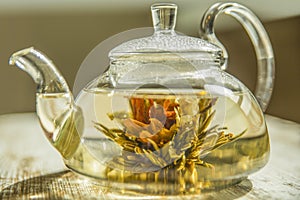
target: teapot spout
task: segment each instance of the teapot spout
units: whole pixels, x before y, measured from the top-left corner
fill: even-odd
[[[36,110],[42,127],[52,145],[56,148],[65,159],[70,159],[77,149],[79,145],[83,127],[83,118],[81,109],[75,105],[73,96],[65,80],[58,70],[49,58],[39,51],[31,47],[18,51],[11,56],[8,64],[15,65],[29,74],[37,85],[36,100]]]
[[[10,65],[15,65],[21,69],[29,74],[37,85],[37,92],[42,93],[69,93],[70,91],[68,86],[66,82],[60,73],[50,59],[45,56],[44,54],[37,50],[31,47],[19,51],[15,53],[10,57],[9,62]]]

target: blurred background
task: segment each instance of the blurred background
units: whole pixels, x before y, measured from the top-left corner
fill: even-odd
[[[136,0],[42,0],[0,0],[0,88],[1,92],[0,105],[0,114],[19,112],[35,112],[35,84],[28,75],[14,67],[8,66],[8,60],[11,54],[17,50],[32,46],[46,53],[56,64],[72,88],[78,70],[84,59],[92,49],[102,41],[118,33],[131,29],[152,26],[150,8],[151,4],[159,2],[172,2],[179,5],[176,30],[190,36],[197,36],[200,20],[206,9],[216,1],[210,0],[180,0],[167,1]],[[269,35],[273,46],[276,62],[276,75],[274,92],[269,106],[266,113],[283,118],[300,122],[300,58],[300,0],[294,0],[285,1],[279,0],[253,0],[249,1],[239,0],[238,2],[250,8],[262,21]],[[216,26],[217,35],[227,48],[230,57],[228,71],[236,76],[253,91],[255,87],[256,77],[256,58],[250,41],[240,25],[231,18],[223,15],[218,18]],[[99,73],[103,71],[107,66],[99,66]]]

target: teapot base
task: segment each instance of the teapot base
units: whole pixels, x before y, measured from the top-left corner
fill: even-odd
[[[146,181],[147,182],[130,183],[113,181],[107,180],[103,180],[96,177],[89,176],[73,169],[66,165],[70,169],[75,172],[76,176],[80,179],[91,183],[101,191],[106,196],[115,199],[130,199],[134,198],[151,199],[159,199],[163,197],[165,199],[181,199],[182,196],[187,197],[195,198],[195,194],[198,198],[202,199],[207,199],[207,196],[224,189],[228,189],[233,186],[238,184],[245,180],[247,180],[247,176],[238,178],[219,180],[214,180],[200,181],[195,184],[182,184],[174,182],[163,183],[161,182],[154,182],[150,183]]]
[[[94,155],[90,152],[91,148],[86,148],[85,145],[80,146],[75,156],[70,160],[65,160],[66,166],[78,174],[83,178],[90,181],[102,190],[115,197],[119,195],[126,196],[140,196],[147,199],[147,195],[161,196],[187,195],[191,195],[220,190],[236,184],[246,179],[248,175],[253,173],[261,168],[267,163],[269,156],[269,150],[268,145],[262,145],[269,141],[267,132],[261,136],[241,139],[224,146],[207,155],[207,161],[215,163],[215,168],[211,168],[200,166],[195,167],[196,171],[192,174],[188,169],[183,172],[175,169],[163,168],[157,171],[140,173],[135,173],[118,169],[109,169],[105,164],[105,159],[96,159]],[[111,142],[110,140],[89,140],[96,147],[102,146],[107,148]],[[85,144],[89,143],[87,142],[85,138]],[[234,151],[236,155],[233,156]]]

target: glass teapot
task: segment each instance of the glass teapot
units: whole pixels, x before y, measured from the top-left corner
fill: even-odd
[[[271,97],[274,75],[274,62],[272,48],[266,32],[257,17],[245,7],[235,3],[217,3],[207,10],[200,25],[200,32],[202,39],[178,34],[174,31],[176,19],[177,6],[173,4],[156,4],[151,7],[154,27],[153,36],[128,41],[114,48],[109,54],[110,64],[106,72],[89,83],[80,93],[75,101],[64,79],[51,61],[39,51],[31,47],[14,53],[10,59],[10,64],[14,64],[31,75],[38,86],[36,96],[36,110],[42,127],[51,144],[57,149],[64,159],[66,166],[78,173],[92,178],[101,185],[125,192],[133,193],[174,195],[191,193],[223,187],[237,183],[261,168],[267,163],[269,155],[269,142],[268,133],[263,114]],[[255,97],[239,80],[224,71],[227,65],[227,54],[225,49],[215,36],[213,28],[215,20],[220,13],[231,15],[241,23],[247,31],[254,45],[257,57],[258,75]]]

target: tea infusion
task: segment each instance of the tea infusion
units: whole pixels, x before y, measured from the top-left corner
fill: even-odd
[[[233,177],[237,174],[243,173],[247,174],[257,170],[263,166],[268,158],[268,140],[266,128],[262,116],[259,116],[259,108],[248,102],[248,95],[238,93],[228,97],[220,96],[213,96],[202,90],[188,91],[176,91],[176,95],[167,90],[151,91],[143,89],[131,93],[125,90],[110,90],[84,91],[77,103],[83,108],[84,122],[85,126],[79,147],[71,159],[65,161],[70,168],[76,168],[78,172],[112,182],[129,183],[135,183],[143,181],[143,185],[152,182],[166,185],[174,183],[179,192],[187,189],[221,187],[225,183],[222,177]],[[38,105],[51,108],[49,105],[62,102],[66,96],[59,94],[50,98],[44,95],[40,96]],[[251,124],[248,119],[256,118],[257,124]],[[57,131],[61,132],[62,127],[56,127]],[[242,105],[253,106],[246,108]]]

